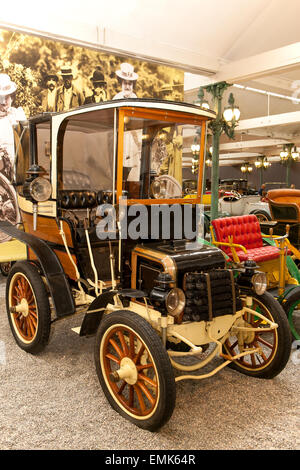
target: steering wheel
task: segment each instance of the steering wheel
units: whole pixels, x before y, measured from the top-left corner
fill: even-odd
[[[156,178],[151,185],[152,196],[157,199],[161,198],[165,199],[170,198],[182,197],[182,188],[178,181],[172,176],[168,175],[161,175]]]

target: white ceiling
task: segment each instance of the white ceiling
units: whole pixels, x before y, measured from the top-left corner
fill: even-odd
[[[4,26],[15,26],[29,31],[45,33],[53,37],[69,39],[138,57],[174,65],[194,74],[186,74],[185,86],[186,94],[185,99],[192,102],[196,98],[199,85],[222,80],[262,90],[300,98],[300,0],[294,0],[215,0],[114,0],[109,2],[105,0],[51,0],[46,4],[41,4],[40,0],[6,2],[0,14],[0,23]],[[226,150],[221,149],[222,153],[242,152],[235,148],[237,142],[243,142],[243,151],[273,155],[279,152],[278,142],[293,141],[300,147],[300,104],[281,98],[233,87],[224,95],[224,104],[229,92],[233,92],[241,111],[240,129],[234,143],[223,137],[222,144],[226,144]],[[257,149],[252,143],[259,140]],[[267,116],[276,116],[271,121]],[[270,145],[261,146],[264,141]],[[247,140],[252,147],[247,148]]]

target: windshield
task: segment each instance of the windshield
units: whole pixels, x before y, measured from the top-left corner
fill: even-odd
[[[196,195],[198,175],[193,166],[190,145],[199,131],[199,127],[190,124],[169,122],[143,118],[124,116],[123,166],[123,193],[128,199],[171,198],[183,198],[188,195]]]

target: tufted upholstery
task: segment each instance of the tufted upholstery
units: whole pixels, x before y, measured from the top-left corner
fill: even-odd
[[[245,216],[229,217],[212,220],[212,225],[214,229],[217,242],[222,242],[229,243],[229,236],[233,237],[232,242],[245,247],[248,253],[244,253],[241,249],[236,248],[236,252],[240,260],[243,261],[250,259],[259,262],[275,259],[279,257],[279,248],[272,246],[263,246],[263,242],[259,223],[257,217],[254,215],[243,215]],[[229,246],[220,246],[220,248],[232,258],[233,257],[231,249]]]

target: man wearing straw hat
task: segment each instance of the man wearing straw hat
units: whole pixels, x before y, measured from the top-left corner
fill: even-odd
[[[138,74],[134,72],[134,68],[131,64],[127,63],[122,63],[119,70],[116,71],[116,74],[121,81],[122,91],[116,94],[113,98],[114,100],[116,99],[133,98],[137,98],[137,95],[133,91],[133,87],[138,77]]]
[[[70,66],[62,66],[60,74],[63,80],[63,85],[57,89],[57,98],[56,111],[65,111],[82,105],[84,101],[82,93],[74,87],[72,83],[73,79],[73,72]]]

